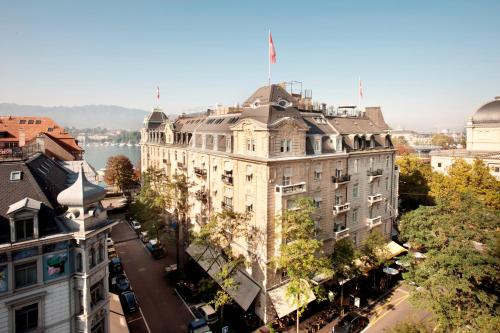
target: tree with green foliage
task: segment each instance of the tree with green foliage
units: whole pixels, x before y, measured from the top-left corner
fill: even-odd
[[[181,261],[180,255],[181,251],[181,245],[188,241],[188,218],[190,209],[189,196],[189,189],[193,184],[189,182],[185,174],[174,174],[172,178],[169,179],[167,191],[169,195],[166,205],[172,213],[172,215],[177,224],[176,231],[176,260],[178,267],[180,267]]]
[[[399,197],[401,200],[401,211],[403,212],[415,209],[422,205],[429,205],[433,203],[432,199],[429,195],[430,187],[429,183],[431,182],[433,173],[431,166],[427,163],[425,163],[415,155],[405,155],[397,158],[396,163],[399,168]]]
[[[457,159],[447,171],[447,175],[439,174],[434,174],[430,186],[431,190],[429,194],[437,200],[440,199],[455,198],[460,199],[463,193],[470,193],[480,200],[486,205],[494,209],[500,209],[500,181],[496,180],[490,173],[489,169],[482,160],[476,159],[471,165],[462,159]]]
[[[420,208],[404,215],[401,222],[401,237],[413,246],[426,250],[426,259],[415,265],[410,266],[407,273],[403,274],[405,280],[414,282],[418,287],[411,293],[411,299],[414,304],[433,313],[441,332],[498,332],[500,321],[498,314],[500,307],[498,294],[500,278],[500,262],[498,254],[498,241],[500,226],[500,212],[489,207],[473,193],[460,190],[457,194],[446,198],[438,198],[436,206]]]
[[[297,333],[299,332],[299,326],[300,316],[309,303],[311,280],[314,276],[331,273],[330,265],[327,259],[322,253],[323,242],[311,236],[315,234],[315,223],[311,216],[314,212],[316,208],[312,200],[308,198],[301,198],[296,200],[296,209],[292,210],[285,210],[282,215],[277,220],[277,230],[281,229],[282,243],[279,250],[279,255],[272,259],[277,269],[285,272],[288,279],[288,284],[286,296],[290,302],[297,308],[296,313],[296,321]]]
[[[134,168],[128,157],[122,155],[118,155],[109,157],[107,161],[104,179],[107,184],[112,186],[123,192],[129,189],[133,183]]]
[[[389,254],[386,245],[387,241],[384,237],[381,232],[376,229],[369,232],[368,237],[364,240],[360,249],[360,258],[363,263],[368,267],[377,268],[387,263],[387,258]],[[374,283],[373,288],[376,288],[376,269],[373,272],[374,279]]]
[[[455,143],[452,137],[449,136],[445,134],[434,134],[431,139],[432,146],[433,145],[439,146],[445,149],[448,149],[452,147]]]
[[[349,238],[343,238],[335,243],[334,250],[331,256],[331,262],[333,273],[334,278],[340,283],[341,287],[340,303],[341,311],[342,317],[344,313],[343,304],[344,281],[354,278],[360,274],[359,270],[354,261],[358,258],[358,254],[354,245],[353,241]]]
[[[421,322],[413,321],[405,321],[397,324],[388,331],[390,333],[431,333],[432,329],[426,324]]]
[[[215,307],[216,310],[221,310],[221,324],[223,321],[224,306],[233,300],[227,291],[232,290],[236,290],[239,286],[234,276],[239,268],[241,268],[245,261],[243,256],[235,254],[232,247],[238,239],[247,238],[249,229],[249,215],[240,213],[230,210],[223,210],[213,214],[207,223],[202,225],[198,231],[194,233],[194,242],[205,246],[209,248],[214,252],[222,255],[216,257],[216,264],[220,266],[220,270],[215,277],[220,286],[211,302]]]

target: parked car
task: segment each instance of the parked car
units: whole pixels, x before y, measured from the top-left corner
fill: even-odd
[[[142,231],[139,236],[140,240],[144,243],[146,243],[150,240],[148,234],[148,232],[146,231]]]
[[[154,259],[157,259],[164,258],[166,253],[165,252],[164,248],[160,245],[157,239],[152,239],[147,242],[146,247],[150,252]]]
[[[115,257],[111,259],[109,263],[109,270],[110,276],[115,276],[123,273],[123,266],[120,258],[119,257]]]
[[[337,333],[359,333],[367,326],[369,322],[368,318],[365,317],[353,312],[351,312],[344,316],[336,326],[335,325],[334,332]]]
[[[121,274],[117,275],[111,279],[112,285],[115,291],[117,291],[119,293],[129,290],[130,286],[130,284],[128,279],[124,274]]]
[[[136,297],[134,292],[132,291],[126,291],[122,293],[119,296],[122,307],[125,313],[129,314],[130,313],[137,312],[139,308],[139,305]]]
[[[210,333],[212,332],[204,319],[195,319],[188,324],[188,333]]]
[[[213,308],[210,304],[202,303],[201,304],[195,305],[193,308],[193,312],[196,317],[199,318],[205,319],[206,322],[210,325],[214,324],[218,321],[218,317],[217,314]]]
[[[133,229],[137,232],[141,229],[141,227],[140,223],[135,220],[132,220],[131,225]]]
[[[109,237],[106,238],[106,243],[108,248],[114,246],[114,241]]]

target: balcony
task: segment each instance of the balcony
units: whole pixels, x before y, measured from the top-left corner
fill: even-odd
[[[221,180],[227,185],[233,185],[233,177],[232,175],[228,175],[225,174],[221,175]]]
[[[195,167],[194,170],[195,174],[200,177],[206,177],[207,173],[207,170],[206,169],[202,169],[202,168]]]
[[[195,198],[203,203],[206,203],[207,201],[207,195],[206,191],[202,190],[199,190],[195,192]]]
[[[367,218],[367,226],[371,229],[382,224],[381,216],[376,216],[378,217],[371,218]]]
[[[383,172],[383,170],[381,169],[377,169],[373,170],[367,170],[367,175],[369,178],[369,182],[373,182],[373,180],[377,178],[382,176]]]
[[[233,210],[233,206],[223,201],[222,200],[221,205],[222,209],[227,210],[231,210],[231,211]]]
[[[351,177],[350,175],[341,175],[339,176],[332,176],[332,182],[335,186],[335,189],[338,189],[340,185],[346,184],[350,181]]]
[[[368,197],[368,201],[369,205],[372,205],[383,200],[382,194],[380,193],[372,195],[370,195]]]
[[[333,214],[336,215],[342,213],[344,213],[350,210],[350,203],[346,203],[342,204],[334,205],[333,210]]]
[[[181,170],[185,170],[186,169],[186,165],[185,164],[181,162],[177,162],[177,168]]]
[[[306,191],[306,185],[305,181],[300,183],[288,185],[276,185],[276,193],[281,193],[282,196],[286,195],[290,195],[307,192]]]
[[[334,237],[336,241],[337,241],[344,238],[349,237],[350,233],[349,232],[349,228],[345,228],[344,226],[340,226],[336,225],[334,229]]]

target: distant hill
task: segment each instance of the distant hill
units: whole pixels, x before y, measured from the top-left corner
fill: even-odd
[[[0,103],[0,115],[6,115],[50,117],[60,125],[64,127],[89,128],[99,127],[113,129],[126,129],[137,130],[141,128],[144,118],[147,114],[147,110],[134,109],[110,105],[90,105],[70,107],[62,106],[47,107],[34,105],[21,105],[10,103]]]

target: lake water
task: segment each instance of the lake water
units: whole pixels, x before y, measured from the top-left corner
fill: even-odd
[[[96,171],[100,169],[105,168],[108,158],[112,156],[120,155],[124,155],[128,157],[131,161],[134,166],[137,166],[140,160],[140,147],[132,146],[133,147],[125,146],[122,147],[118,146],[96,146],[92,145],[90,146],[85,146],[84,159],[94,167]]]

